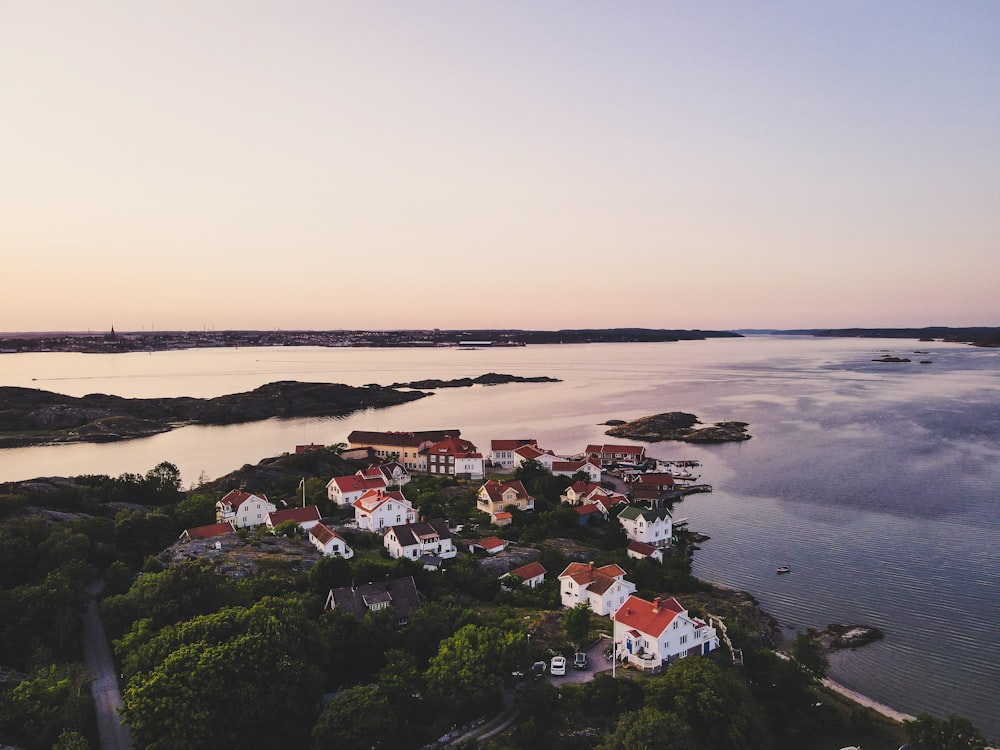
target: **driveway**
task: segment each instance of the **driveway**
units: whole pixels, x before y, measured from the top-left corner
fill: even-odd
[[[567,667],[565,676],[558,676],[548,675],[550,682],[556,686],[569,683],[581,683],[591,680],[597,673],[610,670],[612,664],[604,658],[604,650],[610,645],[610,640],[602,638],[583,652],[587,654],[587,667],[583,669],[575,669],[572,665],[572,657],[567,659]]]

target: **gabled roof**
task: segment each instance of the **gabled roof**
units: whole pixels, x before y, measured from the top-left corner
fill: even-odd
[[[672,518],[670,513],[666,508],[658,509],[649,509],[636,506],[630,506],[619,513],[618,518],[628,520],[636,520],[641,517],[649,523],[659,521],[663,521],[668,518]]]
[[[373,464],[366,469],[358,471],[355,475],[370,479],[381,479],[388,483],[392,483],[394,472],[397,472],[406,475],[410,473],[403,465],[397,462],[388,462],[381,464]]]
[[[598,483],[581,481],[577,481],[571,485],[568,489],[572,489],[577,495],[584,496],[590,495],[592,493],[599,492],[599,494],[609,495],[610,491],[605,489],[603,486]]]
[[[594,504],[592,503],[573,507],[573,510],[581,516],[585,516],[601,512],[599,508]]]
[[[650,602],[632,594],[614,615],[613,619],[627,627],[633,628],[644,634],[658,638],[676,617],[686,611],[676,598],[672,597],[665,599],[657,598],[654,602]]]
[[[338,534],[321,523],[318,523],[309,530],[309,535],[324,546],[334,539],[338,539],[349,547],[346,540]]]
[[[599,464],[591,458],[580,460],[576,460],[554,461],[552,467],[553,471],[570,471],[574,472],[580,470],[586,465],[594,466],[599,469]]]
[[[492,536],[479,539],[472,544],[478,546],[487,551],[499,548],[505,548],[508,542]]]
[[[205,539],[223,535],[234,532],[235,528],[231,522],[219,523],[186,529],[184,533],[191,539]]]
[[[518,480],[502,483],[496,480],[489,480],[481,486],[480,490],[485,491],[491,502],[496,503],[504,502],[503,495],[510,489],[514,490],[518,499],[526,499],[530,498],[522,483]]]
[[[639,485],[664,486],[673,486],[675,482],[673,475],[669,473],[653,473],[639,474],[635,476],[634,483]]]
[[[303,508],[293,508],[270,512],[269,517],[271,525],[275,526],[288,521],[294,521],[295,523],[318,522],[322,519],[317,506],[310,506]]]
[[[361,584],[355,587],[345,587],[331,590],[327,600],[327,606],[333,609],[340,609],[357,618],[363,617],[370,609],[364,600],[374,603],[375,600],[386,601],[386,597],[393,608],[402,618],[420,606],[419,594],[412,576],[382,582]]]
[[[418,431],[408,432],[383,432],[356,430],[351,432],[348,437],[349,444],[384,445],[417,448],[425,442],[438,442],[449,436],[459,437],[460,433],[458,429],[448,430]]]
[[[389,527],[387,533],[393,533],[401,546],[406,547],[419,544],[421,540],[437,536],[442,540],[452,539],[452,535],[449,530],[447,522],[443,519],[432,519],[428,521],[404,525],[396,525]]]
[[[428,455],[448,455],[456,457],[475,458],[482,458],[481,454],[478,453],[475,445],[469,441],[460,438],[448,437],[443,440],[432,445],[422,450],[421,453]]]
[[[515,448],[513,452],[528,460],[533,460],[545,455],[549,455],[554,456],[553,451],[546,449],[540,449],[535,445],[525,445]]]
[[[346,493],[379,489],[384,489],[387,485],[383,478],[368,478],[356,475],[348,475],[350,476],[333,477],[327,485],[335,484],[341,492]]]
[[[544,576],[547,572],[543,566],[537,560],[511,571],[508,574],[514,575],[525,581],[532,579],[539,576]]]
[[[659,548],[653,546],[645,543],[630,539],[627,545],[627,550],[646,557],[653,555]]]
[[[593,499],[593,503],[604,508],[605,512],[609,512],[614,507],[620,504],[628,504],[628,499],[624,496],[616,493],[612,493],[606,496],[598,496]]]
[[[606,453],[632,455],[641,455],[645,450],[644,446],[639,446],[616,444],[606,444],[600,445],[592,444],[587,446],[586,451],[587,454],[602,454]]]
[[[558,577],[559,579],[570,577],[578,584],[582,586],[588,585],[599,579],[611,578],[613,580],[625,575],[625,571],[615,563],[595,568],[593,562],[585,563],[572,562]]]
[[[491,451],[512,451],[519,447],[526,445],[537,445],[536,439],[495,439],[491,441]]]
[[[245,502],[253,497],[262,500],[266,503],[267,501],[266,495],[257,495],[240,490],[233,489],[218,501],[224,505],[228,505],[235,511]]]
[[[373,512],[382,505],[393,499],[410,507],[410,503],[403,495],[400,491],[386,492],[382,490],[370,490],[352,503],[352,506],[365,512]]]

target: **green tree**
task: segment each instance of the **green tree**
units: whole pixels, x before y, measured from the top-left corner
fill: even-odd
[[[93,733],[93,703],[89,689],[90,679],[82,665],[76,664],[51,665],[37,669],[15,686],[0,702],[0,733],[6,740],[28,748],[51,748],[58,740],[61,733],[66,729],[83,733]]]
[[[577,646],[585,642],[590,626],[591,605],[589,601],[583,601],[568,609],[562,616],[562,628],[568,640]]]
[[[368,750],[378,748],[393,748],[398,746],[396,731],[397,723],[396,711],[387,694],[374,685],[362,685],[340,691],[326,706],[312,730],[313,747],[317,750]]]
[[[967,719],[953,714],[944,720],[935,718],[924,711],[912,721],[906,722],[905,726],[907,735],[913,750],[983,750],[986,746],[985,738]]]
[[[810,628],[807,632],[798,634],[791,645],[790,655],[802,670],[817,679],[821,679],[825,677],[829,666],[829,662],[825,654],[816,629]]]
[[[174,502],[179,496],[181,485],[181,476],[178,467],[172,463],[163,461],[147,472],[144,480],[151,490],[160,496],[162,503]]]
[[[699,746],[691,730],[684,721],[674,714],[648,706],[639,710],[626,713],[619,720],[615,728],[599,746],[599,750],[658,750],[662,748],[682,748]]]

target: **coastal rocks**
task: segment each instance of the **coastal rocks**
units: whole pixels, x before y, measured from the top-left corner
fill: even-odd
[[[820,633],[820,640],[826,649],[831,650],[853,649],[881,639],[885,636],[882,631],[874,626],[864,625],[852,625],[830,624]]]
[[[912,360],[908,358],[904,358],[895,356],[886,355],[882,357],[870,360],[873,362],[884,363],[910,363]]]
[[[641,418],[621,424],[606,431],[611,436],[650,442],[672,440],[695,443],[713,443],[749,440],[752,436],[747,433],[748,424],[744,422],[732,421],[719,422],[708,427],[696,427],[700,422],[694,414],[682,412],[668,412]]]

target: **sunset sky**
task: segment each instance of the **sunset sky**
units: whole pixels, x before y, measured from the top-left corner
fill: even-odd
[[[438,1],[277,2],[8,0],[0,4],[0,242],[3,258],[0,331],[222,329],[667,327],[690,328],[1000,325],[1000,2],[898,0],[746,2]]]

